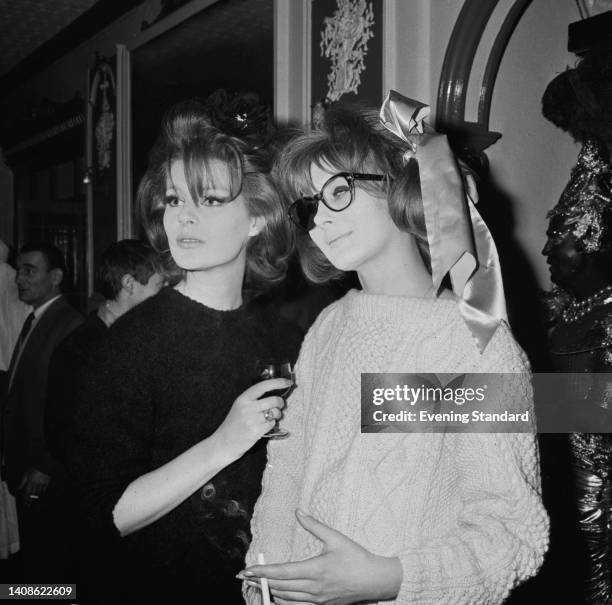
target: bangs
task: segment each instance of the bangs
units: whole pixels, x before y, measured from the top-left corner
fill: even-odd
[[[314,140],[305,136],[301,136],[290,143],[289,153],[284,153],[280,158],[278,170],[281,183],[290,203],[296,199],[314,192],[314,187],[311,175],[311,167],[313,163],[320,164],[324,155],[326,145],[324,140]]]
[[[315,165],[325,171],[338,172],[377,172],[377,163],[373,153],[361,154],[356,146],[349,143],[332,144],[325,132],[321,133],[302,135],[289,144],[278,164],[278,173],[281,183],[290,202],[306,195],[310,195],[316,192],[311,175],[311,166]],[[359,186],[379,191],[381,187],[376,185],[363,183]]]
[[[191,196],[194,201],[200,201],[208,191],[222,192],[228,192],[227,202],[231,201],[240,195],[243,183],[243,169],[241,156],[229,137],[220,137],[216,140],[198,141],[192,145],[185,145],[180,151],[169,158],[166,169],[167,182],[172,183],[171,174],[171,167],[174,162],[179,161],[183,162],[185,179]]]

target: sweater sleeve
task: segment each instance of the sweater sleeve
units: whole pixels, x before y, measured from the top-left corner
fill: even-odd
[[[270,440],[267,451],[268,459],[262,482],[262,492],[255,506],[251,523],[252,541],[246,556],[246,566],[256,564],[258,553],[264,553],[266,563],[284,562],[291,560],[291,544],[289,540],[296,522],[295,515],[302,486],[305,451],[304,419],[306,402],[310,401],[313,367],[313,358],[315,350],[313,330],[305,338],[296,365],[296,388],[289,398],[281,424],[290,434],[286,440]],[[244,584],[244,599],[251,604],[259,604],[261,600],[261,591],[249,587]]]
[[[531,433],[466,433],[444,435],[443,455],[453,461],[457,491],[453,492],[462,500],[454,531],[399,554],[404,574],[396,603],[433,603],[438,604],[501,603],[516,585],[535,574],[541,565],[548,546],[548,518],[541,500],[538,456],[535,435]],[[533,400],[528,368],[524,356],[512,338],[507,327],[502,323],[484,353],[480,373],[503,373],[507,375],[488,396],[500,397],[507,409],[512,410],[514,402],[528,400],[533,413]]]
[[[74,421],[75,425],[74,445],[69,456],[69,467],[76,484],[77,503],[79,510],[91,526],[108,534],[119,535],[113,520],[113,509],[128,485],[134,480],[150,470],[150,455],[154,421],[154,405],[150,390],[151,379],[147,357],[142,352],[151,348],[150,331],[137,328],[128,332],[112,329],[108,337],[96,353],[89,358],[76,389]],[[141,334],[147,334],[148,342]]]

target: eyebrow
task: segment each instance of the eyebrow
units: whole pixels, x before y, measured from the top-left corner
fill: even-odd
[[[228,197],[232,194],[231,193],[229,189],[219,189],[213,188],[207,189],[206,187],[203,191],[203,196],[206,196]]]
[[[209,196],[228,197],[231,195],[231,191],[229,189],[215,188],[204,188],[203,193],[203,197]],[[166,189],[165,195],[172,195],[170,194],[178,195],[183,192],[175,186],[171,186]]]

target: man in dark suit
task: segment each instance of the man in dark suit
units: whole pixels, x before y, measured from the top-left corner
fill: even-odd
[[[60,342],[83,321],[83,317],[71,307],[61,293],[60,287],[65,271],[64,260],[61,251],[50,243],[23,245],[18,257],[16,281],[20,300],[32,306],[34,311],[27,318],[12,356],[9,369],[8,388],[2,405],[1,430],[2,476],[17,499],[22,559],[25,573],[36,582],[59,582],[60,578],[48,577],[61,561],[61,552],[56,541],[61,535],[61,497],[63,470],[47,450],[44,432],[45,405],[49,362],[53,352]]]

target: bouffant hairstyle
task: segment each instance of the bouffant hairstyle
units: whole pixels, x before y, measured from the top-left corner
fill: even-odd
[[[226,166],[230,181],[229,188],[232,199],[242,194],[251,217],[264,217],[265,224],[260,233],[249,239],[246,251],[245,291],[253,296],[282,281],[285,275],[293,243],[292,232],[286,221],[280,196],[271,175],[271,159],[268,152],[254,143],[226,133],[212,124],[205,107],[196,101],[178,103],[168,113],[163,122],[161,133],[150,154],[148,169],[140,183],[137,195],[137,212],[139,220],[151,244],[161,256],[171,280],[177,279],[184,274],[171,257],[163,222],[165,196],[171,165],[175,161],[183,161],[190,194],[194,200],[201,199],[207,189],[214,188],[214,177],[220,173],[212,165],[219,162]]]
[[[555,125],[567,132],[577,141],[583,143],[589,139],[597,140],[607,148],[608,154],[612,152],[612,80],[612,42],[596,46],[589,50],[575,68],[568,69],[557,76],[548,84],[542,99],[542,111],[544,116]]]
[[[287,205],[305,195],[311,195],[315,190],[311,177],[311,168],[313,164],[327,170],[384,174],[388,178],[379,182],[362,181],[355,185],[367,190],[374,195],[387,199],[390,216],[399,229],[411,233],[416,239],[423,261],[430,271],[430,258],[421,195],[418,165],[415,159],[404,161],[403,157],[409,146],[390,132],[380,123],[377,112],[357,107],[332,107],[326,112],[322,128],[308,133],[301,133],[289,142],[277,159],[274,172]],[[318,284],[342,277],[344,272],[334,267],[327,259],[304,230],[296,229],[298,251],[303,272],[310,281]]]
[[[117,297],[122,288],[122,278],[127,274],[131,275],[139,284],[146,285],[154,273],[162,273],[162,268],[159,256],[155,250],[147,243],[133,239],[124,239],[112,244],[103,252],[97,278],[98,282],[97,288],[106,299],[113,300]]]

